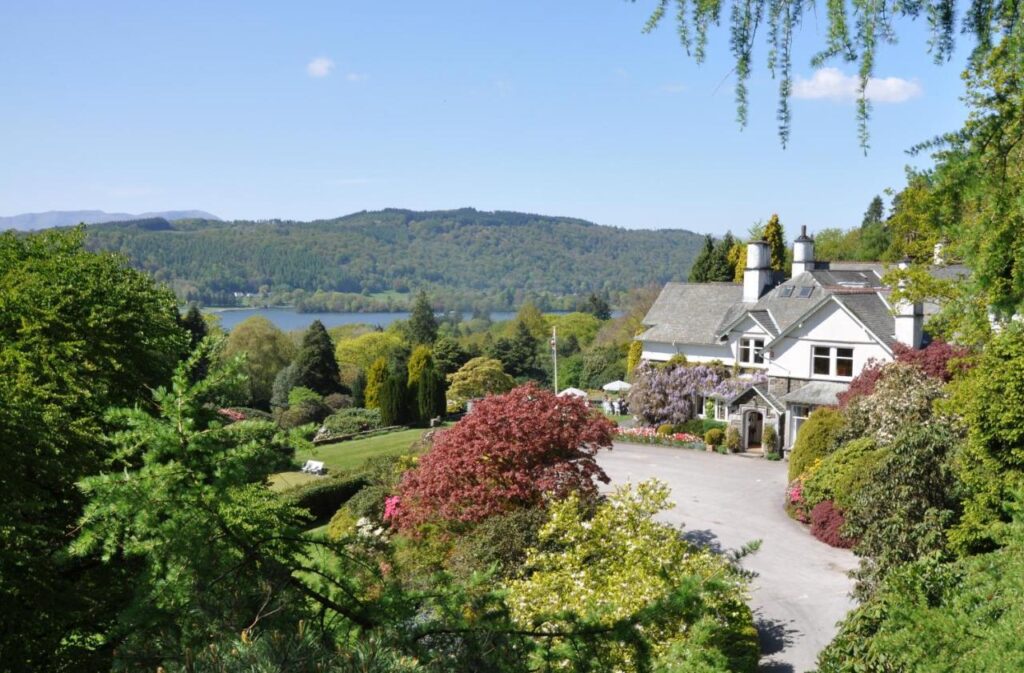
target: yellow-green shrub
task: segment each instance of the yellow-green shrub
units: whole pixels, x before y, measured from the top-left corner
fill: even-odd
[[[871,438],[861,438],[842,445],[839,449],[825,457],[803,482],[803,496],[808,508],[812,508],[817,504],[825,500],[832,500],[843,510],[849,509],[859,491],[871,481],[874,468],[885,455],[885,449],[877,447]]]
[[[813,411],[807,420],[801,426],[790,458],[788,476],[790,481],[799,477],[814,460],[823,458],[838,448],[841,435],[846,425],[846,420],[843,414],[836,409],[824,407]]]

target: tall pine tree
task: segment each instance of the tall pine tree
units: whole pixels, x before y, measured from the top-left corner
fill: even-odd
[[[408,324],[408,331],[410,342],[414,345],[424,344],[431,345],[437,340],[438,326],[436,318],[425,291],[420,291],[416,298]]]
[[[339,366],[335,357],[334,345],[324,326],[319,320],[315,320],[310,326],[304,336],[301,348],[294,362],[295,385],[306,387],[324,396],[342,391],[340,380]]]

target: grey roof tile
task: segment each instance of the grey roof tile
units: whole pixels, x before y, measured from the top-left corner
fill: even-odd
[[[813,381],[781,397],[781,401],[788,404],[803,404],[823,406],[834,406],[838,404],[837,394],[846,391],[850,386],[845,383],[820,381]]]
[[[644,319],[644,324],[651,327],[640,338],[644,340],[696,344],[717,344],[716,328],[726,316],[735,310],[738,302],[742,313],[742,286],[730,283],[667,283]]]

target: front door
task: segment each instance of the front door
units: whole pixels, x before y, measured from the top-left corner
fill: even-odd
[[[749,412],[747,418],[746,449],[756,448],[760,448],[762,443],[763,419],[763,415],[759,412]]]

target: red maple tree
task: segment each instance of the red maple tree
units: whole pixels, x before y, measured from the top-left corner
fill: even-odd
[[[901,343],[895,344],[893,351],[896,361],[912,365],[928,376],[948,383],[953,376],[967,369],[969,365],[966,359],[970,353],[968,349],[948,343],[940,339],[935,339],[924,349],[914,349]],[[871,359],[857,376],[853,378],[847,391],[838,394],[839,408],[845,408],[854,398],[872,395],[878,382],[885,374],[884,363]]]
[[[517,509],[541,506],[548,495],[561,498],[576,490],[584,496],[596,496],[598,488],[595,480],[608,484],[609,478],[596,462],[596,452],[602,448],[611,448],[615,424],[590,408],[585,401],[571,396],[559,397],[530,383],[499,396],[491,396],[475,403],[473,411],[453,427],[438,434],[431,450],[422,457],[418,466],[405,474],[399,486],[399,499],[390,520],[401,529],[413,529],[425,522],[476,522],[491,516]]]

